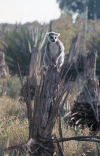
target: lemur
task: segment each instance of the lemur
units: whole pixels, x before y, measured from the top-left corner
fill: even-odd
[[[43,57],[44,67],[48,70],[52,68],[50,67],[54,67],[54,69],[57,65],[57,67],[61,67],[63,65],[64,61],[64,47],[63,43],[57,38],[60,36],[60,33],[50,32],[47,33],[48,40],[45,47],[45,52]]]

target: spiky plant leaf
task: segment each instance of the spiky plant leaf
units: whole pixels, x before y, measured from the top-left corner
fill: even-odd
[[[6,61],[11,72],[11,73],[16,74],[16,73],[19,74],[18,64],[19,64],[21,71],[21,72],[23,76],[27,74],[25,73],[29,73],[29,66],[32,52],[34,45],[40,50],[41,48],[42,52],[44,48],[45,38],[46,28],[45,30],[43,26],[38,26],[31,29],[25,29],[22,25],[18,31],[13,30],[12,32],[7,32],[5,33],[4,42],[2,45],[3,45],[3,49],[0,49],[0,50],[4,52],[6,56]]]

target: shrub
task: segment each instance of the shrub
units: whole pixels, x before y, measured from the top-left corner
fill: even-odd
[[[44,27],[42,27],[39,29],[38,27],[34,27],[34,28],[30,30],[25,28],[21,26],[20,27],[17,31],[15,30],[14,30],[11,32],[6,32],[5,35],[3,43],[2,42],[3,48],[0,50],[5,53],[6,59],[6,61],[10,70],[12,74],[19,74],[18,64],[19,64],[21,71],[22,75],[24,76],[28,74],[29,72],[29,66],[32,52],[34,45],[39,49],[39,48],[42,49],[44,44],[45,39],[44,34]]]

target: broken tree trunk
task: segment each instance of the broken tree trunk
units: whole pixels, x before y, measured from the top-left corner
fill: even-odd
[[[67,63],[71,63],[75,56],[76,56],[77,50],[78,36],[78,32],[75,37],[72,38],[71,45],[69,52],[68,59],[67,58]]]
[[[28,155],[39,155],[40,152],[41,154],[42,155],[53,156],[54,153],[56,153],[56,156],[64,156],[63,153],[63,152],[59,143],[54,144],[52,141],[52,131],[55,124],[56,120],[59,115],[59,113],[58,115],[59,108],[59,106],[61,111],[63,107],[68,95],[70,90],[70,86],[66,84],[65,86],[64,81],[64,79],[61,79],[60,72],[57,68],[52,68],[43,74],[44,72],[42,72],[40,82],[39,84],[37,76],[34,72],[35,88],[34,108],[34,111],[32,111],[31,106],[31,100],[30,95],[27,97],[26,93],[25,93],[27,110],[28,117],[29,123],[29,140],[27,144],[28,144],[28,149],[25,150],[30,154]],[[59,128],[60,137],[61,139],[62,135],[61,128]],[[30,92],[30,87],[28,82],[28,92]],[[59,125],[60,127],[61,123],[59,123]],[[25,92],[25,88],[24,87],[24,92]]]
[[[9,71],[7,65],[5,61],[5,57],[4,53],[1,52],[0,55],[0,78],[5,78],[9,75]]]
[[[53,155],[54,151],[54,146],[52,142],[49,141],[52,139],[52,133],[53,127],[55,123],[55,121],[58,115],[58,110],[60,105],[61,106],[63,107],[64,104],[68,95],[68,91],[67,93],[68,88],[66,84],[66,88],[63,84],[65,82],[60,78],[60,74],[57,69],[58,68],[52,68],[51,70],[47,71],[45,75],[42,75],[40,84],[38,88],[36,90],[34,105],[33,122],[33,135],[32,133],[33,139],[40,140],[43,142],[44,142],[45,148],[45,152],[46,148],[49,148],[50,151],[48,152],[46,151],[48,154],[49,155],[51,150],[51,155]]]
[[[38,48],[34,46],[32,52],[32,54],[30,64],[30,68],[29,72],[30,70],[29,76],[30,90],[30,95],[31,93],[30,97],[31,95],[31,99],[32,101],[35,95],[35,91],[36,79],[35,81],[36,77],[36,76],[39,72],[40,63],[41,55],[40,57],[41,54]],[[28,83],[29,82],[25,81],[24,86],[27,96],[28,96],[28,92],[29,86],[28,88]],[[20,94],[23,100],[25,101],[25,96],[23,88],[23,86],[20,91]]]
[[[99,83],[97,79],[96,78],[96,56],[97,54],[93,52],[89,53],[88,53],[86,58],[85,61],[86,65],[87,81],[83,87],[83,90],[77,98],[72,109],[72,112],[71,123],[73,122],[75,126],[83,125],[87,124],[90,129],[91,127],[91,130],[96,131],[99,129],[100,125],[100,108],[99,93],[98,88],[99,90]]]

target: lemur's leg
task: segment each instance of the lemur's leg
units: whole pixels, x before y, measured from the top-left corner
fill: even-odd
[[[62,57],[59,57],[57,64],[60,68],[63,64],[64,62],[64,57],[60,56]]]
[[[48,71],[51,67],[51,66],[48,60],[46,55],[45,54],[43,59],[44,61],[44,66]]]

